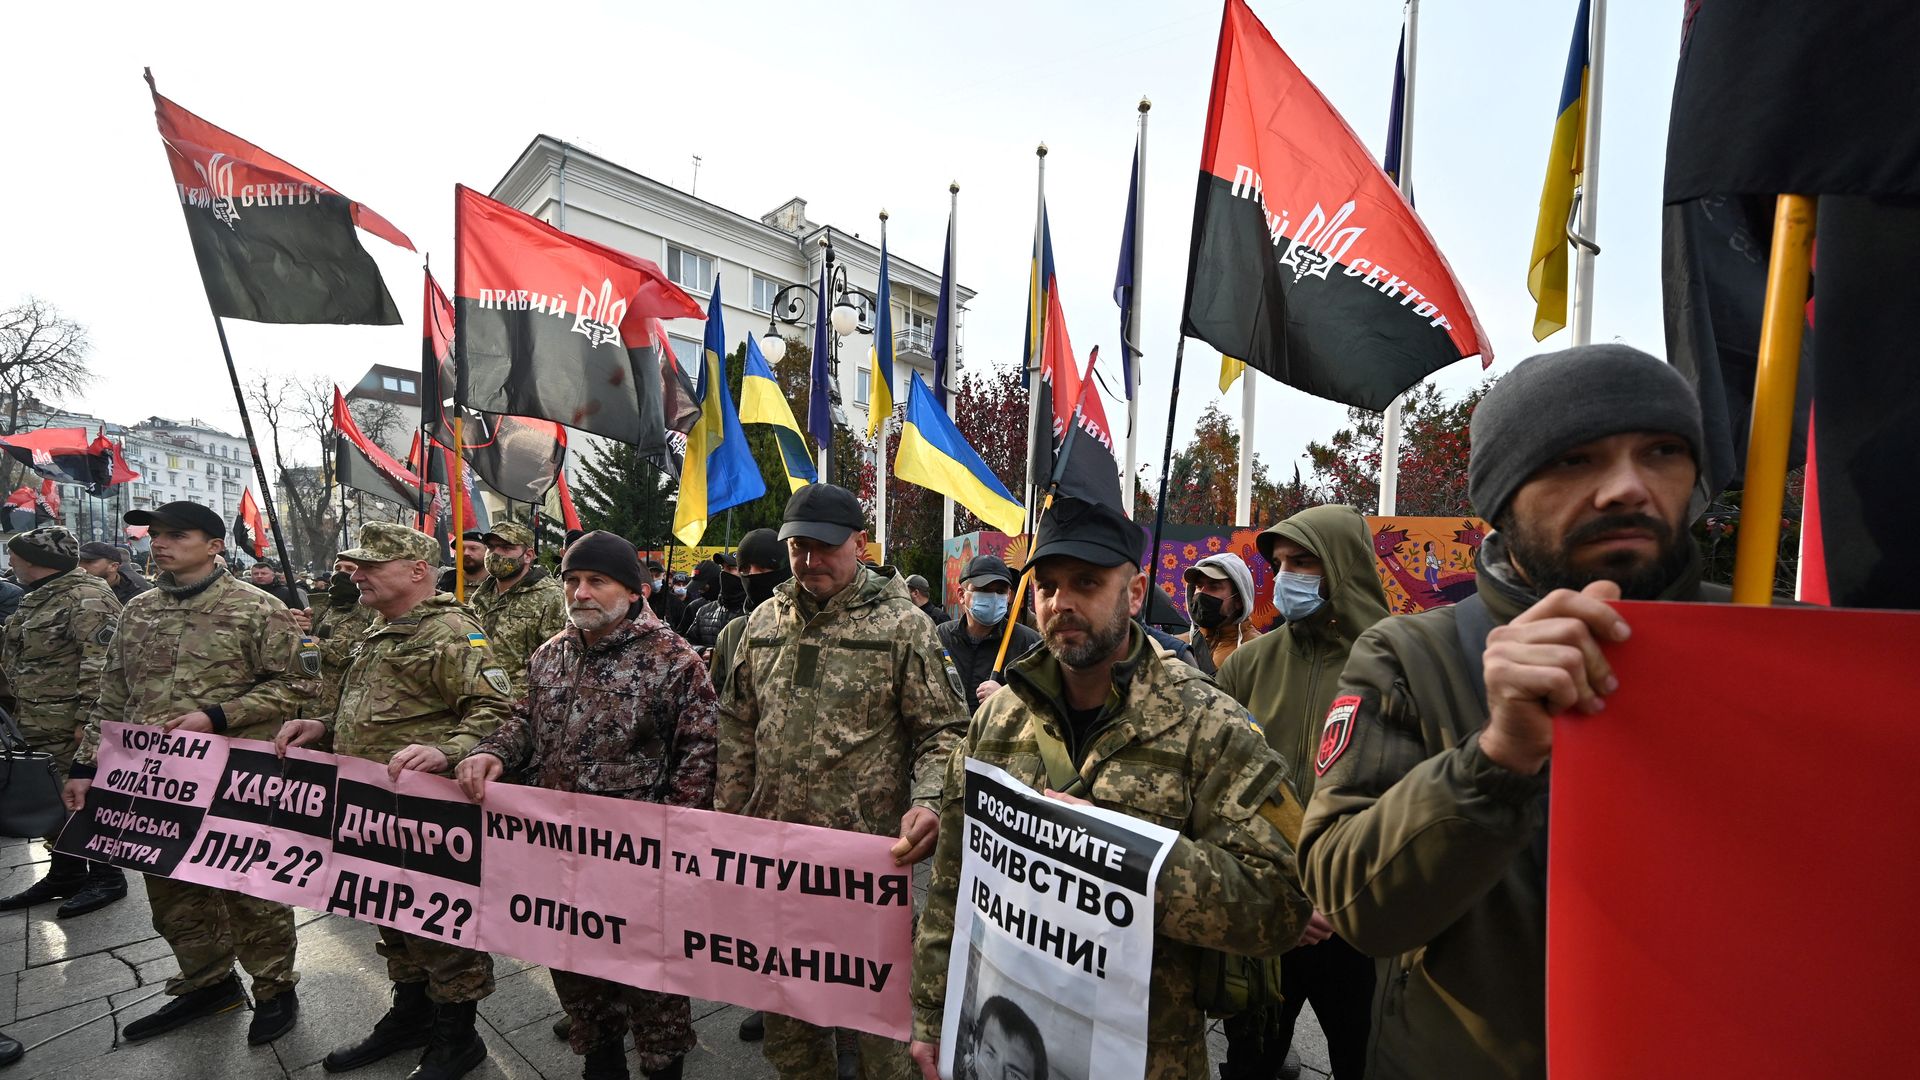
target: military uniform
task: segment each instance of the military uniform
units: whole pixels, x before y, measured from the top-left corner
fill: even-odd
[[[72,773],[76,777],[92,778],[102,722],[158,725],[186,713],[202,709],[213,719],[215,731],[237,738],[272,739],[282,721],[292,718],[318,693],[319,651],[311,639],[303,636],[282,603],[217,567],[200,581],[181,583],[163,572],[153,588],[124,607]],[[155,929],[169,942],[181,970],[167,982],[167,993],[179,996],[228,979],[236,958],[250,974],[255,999],[269,999],[295,986],[295,927],[291,906],[206,886],[149,875],[146,883]]]
[[[528,693],[516,703],[513,714],[471,752],[499,757],[507,771],[540,788],[706,809],[712,804],[717,702],[708,674],[691,647],[641,603],[636,617],[616,624],[602,640],[589,646],[580,630],[568,628],[535,651],[527,668]],[[552,971],[555,990],[573,1023],[568,1037],[575,1053],[585,1055],[631,1030],[642,1068],[658,1071],[695,1046],[688,997],[653,992],[557,969]]]
[[[77,569],[43,580],[27,590],[14,616],[8,619],[0,643],[0,665],[15,703],[14,715],[31,748],[52,754],[63,772],[73,760],[88,712],[92,707],[120,615],[121,605],[107,584]]]
[[[355,600],[344,605],[331,601],[315,611],[311,632],[320,652],[323,688],[320,709],[311,711],[331,712],[337,704],[341,683],[354,651],[377,618],[377,612]]]
[[[511,696],[517,699],[526,690],[525,675],[528,659],[533,652],[566,627],[566,601],[560,583],[543,568],[534,566],[511,587],[502,592],[496,579],[489,578],[470,592],[468,601],[486,633],[496,662],[507,675],[512,687]]]
[[[762,818],[885,835],[897,835],[901,818],[912,804],[937,810],[947,759],[967,720],[957,673],[943,657],[931,624],[913,604],[901,579],[863,568],[846,588],[822,604],[789,580],[745,619],[744,640],[728,664],[721,707],[715,809]],[[765,1055],[783,1077],[834,1077],[836,1061],[825,1030],[769,1014]],[[868,1078],[910,1076],[913,1066],[898,1042],[862,1035],[862,1056]]]
[[[450,596],[436,593],[396,619],[375,618],[343,676],[331,728],[336,753],[386,763],[400,750],[416,742],[435,747],[454,765],[508,715],[510,687],[473,615]],[[490,955],[380,927],[379,953],[388,959],[388,974],[394,983],[428,982],[430,997],[440,1002],[481,1000],[494,990]]]
[[[1200,948],[1257,956],[1275,956],[1295,944],[1311,912],[1296,875],[1292,843],[1302,810],[1285,781],[1285,766],[1237,706],[1191,666],[1161,658],[1136,624],[1126,658],[1115,664],[1109,700],[1085,731],[1071,727],[1059,661],[1043,647],[1008,667],[1008,684],[984,702],[948,763],[941,802],[941,831],[925,908],[917,924],[912,989],[915,1040],[940,1040],[962,849],[964,760],[974,756],[1036,789],[1051,786],[1035,728],[1064,743],[1084,782],[1083,795],[1096,804],[1179,832],[1155,885],[1156,934],[1148,995],[1148,1080],[1202,1080],[1209,1076],[1204,1017],[1194,999]]]

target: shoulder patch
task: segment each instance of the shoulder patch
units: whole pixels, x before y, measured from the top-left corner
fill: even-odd
[[[484,648],[489,645],[489,641],[486,635],[480,632],[467,633],[467,641],[470,647],[475,648]]]
[[[109,622],[102,625],[92,637],[92,641],[96,644],[103,646],[109,645],[113,639],[116,627],[115,623]]]
[[[302,669],[310,678],[320,674],[321,660],[316,639],[310,635],[303,635],[300,640],[298,655]]]
[[[510,680],[503,670],[497,667],[492,667],[482,670],[481,675],[489,685],[503,696],[511,696],[512,689]]]
[[[964,705],[967,699],[966,692],[956,665],[947,649],[943,645],[940,649],[941,659],[946,673],[949,685],[955,695]]]
[[[1255,733],[1264,736],[1264,730],[1254,717],[1250,710],[1245,710],[1243,714],[1246,723]]]
[[[1316,775],[1324,775],[1350,745],[1353,727],[1361,701],[1361,697],[1350,695],[1337,698],[1332,704],[1326,720],[1315,760]]]

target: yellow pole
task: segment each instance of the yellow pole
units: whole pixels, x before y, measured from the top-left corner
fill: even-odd
[[[462,418],[457,410],[452,422],[453,445],[452,460],[448,468],[452,502],[451,515],[451,528],[455,567],[455,598],[464,604],[466,583],[465,579],[462,537],[465,527],[462,510],[465,499],[462,432],[463,424]]]
[[[1732,596],[1737,604],[1770,605],[1773,594],[1789,450],[1793,421],[1814,235],[1816,201],[1811,195],[1780,195],[1777,201],[1761,332]]]
[[[1004,673],[1005,666],[1013,632],[1021,614],[1025,595],[1031,580],[1033,561],[1031,557],[1032,544],[1037,536],[1038,520],[1036,516],[1033,532],[1028,535],[1029,550],[1027,559],[1014,593],[993,669],[993,673]],[[1049,510],[1054,500],[1054,494],[1049,492],[1044,501],[1040,517]]]

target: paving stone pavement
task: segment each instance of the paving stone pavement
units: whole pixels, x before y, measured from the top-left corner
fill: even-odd
[[[389,994],[383,961],[373,951],[373,926],[310,911],[298,910],[301,1013],[294,1031],[267,1047],[248,1047],[244,1038],[250,1015],[246,1009],[211,1017],[146,1042],[128,1044],[119,1038],[124,1024],[160,1006],[164,981],[178,970],[166,945],[153,931],[142,878],[131,874],[128,899],[77,919],[57,920],[52,902],[21,912],[0,913],[0,1029],[30,1047],[24,1059],[0,1072],[2,1080],[168,1080],[177,1076],[226,1080],[316,1080],[327,1076],[319,1062],[331,1048],[362,1036],[385,1009]],[[546,969],[495,956],[496,992],[480,1006],[481,1032],[490,1050],[488,1061],[468,1075],[475,1080],[558,1080],[580,1076],[580,1062],[550,1030],[560,1011]],[[736,1030],[746,1011],[723,1003],[695,1001],[693,1012],[699,1045],[688,1058],[685,1074],[691,1080],[767,1080],[774,1076],[756,1045],[740,1042]],[[0,838],[0,896],[20,890],[44,873],[47,854],[41,843]],[[1298,1028],[1306,1078],[1327,1077],[1325,1045],[1308,1012]],[[351,1074],[357,1080],[401,1080],[418,1057],[404,1053]],[[1209,1039],[1216,1062],[1223,1057],[1224,1040],[1216,1026]],[[636,1080],[643,1075],[630,1051],[629,1068]]]

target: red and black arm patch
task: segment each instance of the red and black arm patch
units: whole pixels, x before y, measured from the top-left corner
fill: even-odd
[[[1351,745],[1354,728],[1362,701],[1359,695],[1347,695],[1338,697],[1333,701],[1323,727],[1323,731],[1315,758],[1316,775],[1324,776],[1328,770]]]

